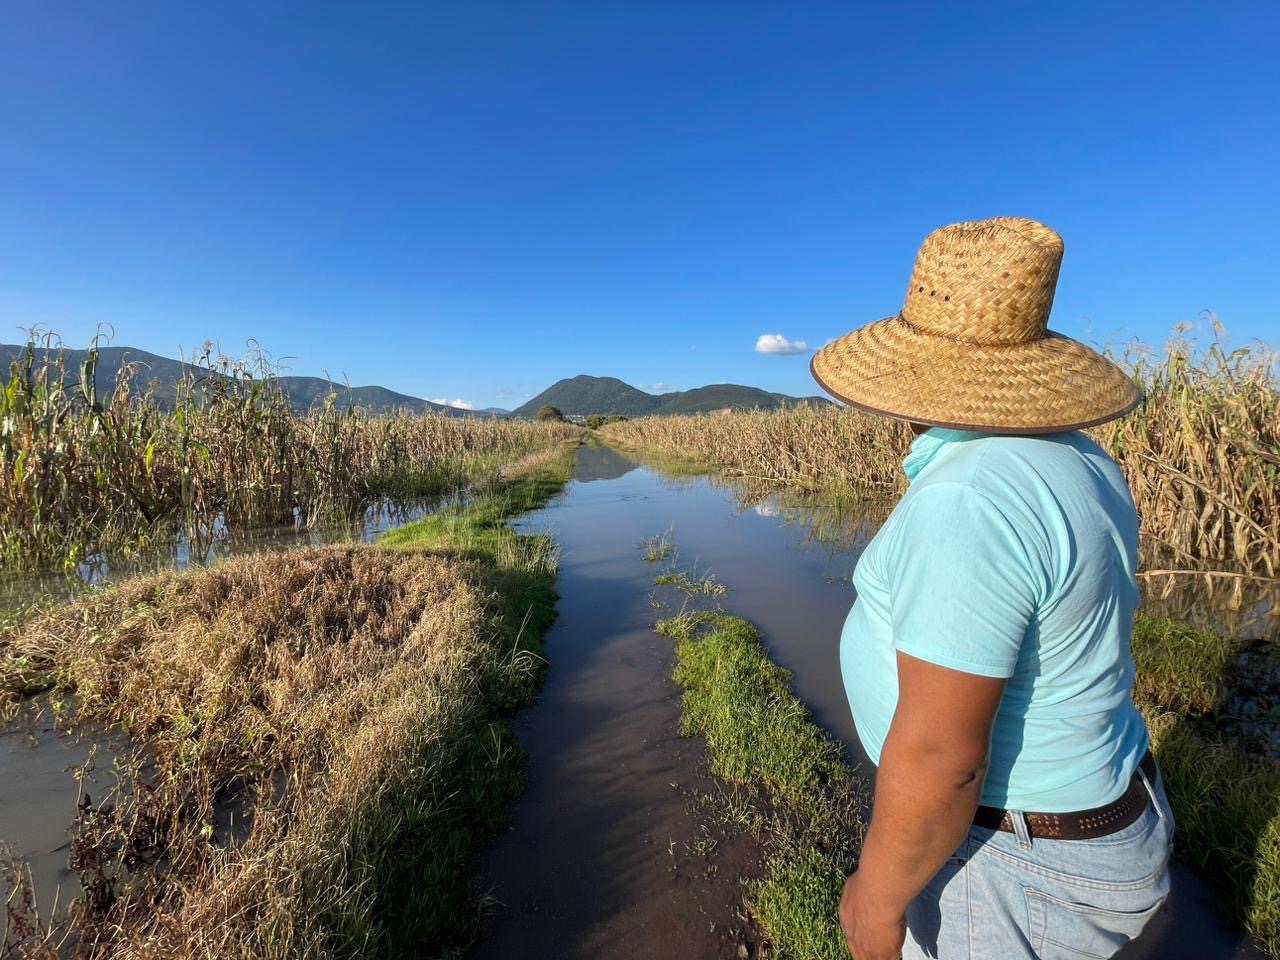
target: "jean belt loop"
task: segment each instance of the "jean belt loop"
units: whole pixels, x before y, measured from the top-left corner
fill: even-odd
[[[1027,819],[1024,812],[1019,810],[1010,810],[1006,813],[1011,822],[1019,847],[1024,850],[1030,850],[1032,846],[1032,840],[1029,829]]]
[[[1135,771],[1145,788],[1151,800],[1152,805],[1161,821],[1165,819],[1165,813],[1158,799],[1154,786],[1140,765]]]

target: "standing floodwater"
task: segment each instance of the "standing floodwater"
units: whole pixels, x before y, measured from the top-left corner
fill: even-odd
[[[760,627],[773,659],[793,672],[792,687],[820,725],[844,742],[852,759],[860,757],[839,673],[838,633],[854,597],[849,574],[889,505],[875,502],[850,515],[786,503],[775,496],[746,505],[734,486],[706,478],[670,478],[608,448],[582,447],[574,480],[559,501],[521,520],[523,530],[549,530],[561,546],[559,618],[545,639],[550,666],[541,699],[517,721],[517,732],[528,753],[527,790],[515,807],[511,829],[486,853],[481,880],[498,902],[487,939],[474,954],[479,958],[522,956],[641,958],[738,956],[739,873],[754,869],[750,850],[724,849],[713,873],[688,854],[697,826],[687,808],[687,792],[708,787],[700,772],[701,744],[678,737],[679,693],[670,679],[671,642],[652,633],[654,566],[643,561],[640,542],[668,531],[680,566],[711,574],[728,588],[725,607]],[[1259,955],[1216,923],[1206,891],[1182,868],[1175,869],[1175,898],[1143,938],[1123,953],[1127,957],[1216,959]]]

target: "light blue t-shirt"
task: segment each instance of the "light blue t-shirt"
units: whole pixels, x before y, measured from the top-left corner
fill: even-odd
[[[993,807],[1040,812],[1078,811],[1108,803],[1122,795],[1148,745],[1147,730],[1131,699],[1134,668],[1129,645],[1138,596],[1136,579],[1138,524],[1134,502],[1119,467],[1099,446],[1080,432],[1014,437],[934,428],[915,439],[904,465],[910,488],[860,558],[853,576],[858,596],[843,628],[840,652],[842,672],[857,731],[870,758],[877,763],[897,703],[898,683],[895,650],[957,671],[1009,679],[993,730],[992,753],[981,802]],[[947,704],[939,703],[936,722],[947,724]]]

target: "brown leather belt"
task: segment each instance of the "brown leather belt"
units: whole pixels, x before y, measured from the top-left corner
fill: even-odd
[[[1067,813],[1024,813],[1030,835],[1035,838],[1070,840],[1098,838],[1109,835],[1135,822],[1147,808],[1151,798],[1136,771],[1125,793],[1111,804],[1087,810]],[[1012,813],[998,808],[978,806],[973,822],[977,826],[1014,833]],[[1138,764],[1153,784],[1156,776],[1156,764],[1149,750]]]

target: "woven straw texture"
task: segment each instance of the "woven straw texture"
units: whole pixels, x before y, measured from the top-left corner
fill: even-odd
[[[1045,433],[1094,425],[1127,413],[1142,399],[1138,387],[1123,370],[1083,344],[1046,328],[1064,249],[1058,233],[1034,221],[1015,217],[947,225],[929,235],[920,249],[901,314],[862,327],[827,345],[814,356],[810,370],[823,388],[841,400],[871,412],[933,425],[1011,433]]]

